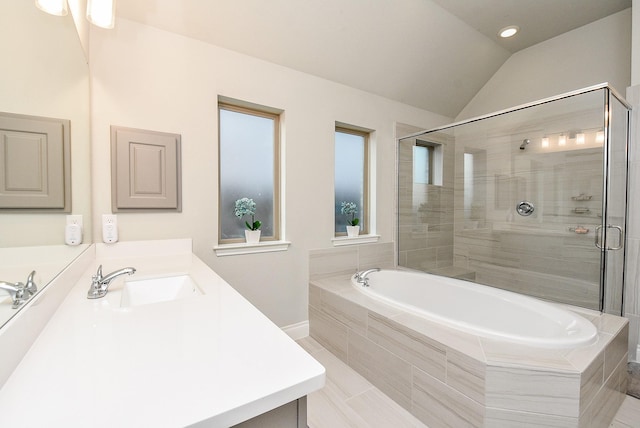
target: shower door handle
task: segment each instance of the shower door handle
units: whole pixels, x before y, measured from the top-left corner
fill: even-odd
[[[595,230],[595,245],[598,249],[613,250],[619,250],[623,248],[623,231],[621,227],[616,225],[607,225],[606,228],[609,229],[616,229],[618,232],[618,245],[614,247],[608,247],[610,246],[603,247],[600,243],[600,241],[602,226],[598,225]]]

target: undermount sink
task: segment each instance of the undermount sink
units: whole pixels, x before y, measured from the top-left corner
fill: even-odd
[[[176,300],[203,294],[196,284],[188,274],[156,278],[126,281],[122,293],[120,307],[126,307],[137,306]]]

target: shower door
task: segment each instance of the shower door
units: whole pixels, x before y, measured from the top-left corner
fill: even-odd
[[[626,188],[627,108],[605,88],[600,87],[437,129],[399,140],[398,189],[398,262],[400,266],[477,282],[553,301],[620,314],[622,298]],[[429,165],[423,165],[425,146],[430,156]],[[431,176],[423,175],[425,168],[433,172]]]
[[[608,106],[607,125],[607,137],[605,149],[605,155],[607,159],[608,171],[604,171],[604,176],[608,183],[606,183],[605,210],[606,214],[601,225],[602,234],[598,244],[602,249],[604,257],[603,288],[603,310],[608,313],[623,315],[623,297],[626,223],[628,180],[628,144],[630,117],[630,111],[623,101],[611,92],[607,92],[605,101]]]

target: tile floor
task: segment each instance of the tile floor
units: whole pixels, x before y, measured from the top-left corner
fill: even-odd
[[[422,427],[427,427],[407,411],[381,392],[364,378],[332,354],[310,336],[297,341],[304,348],[326,368],[327,373],[325,388],[308,395],[308,428],[375,427],[385,428]],[[640,428],[640,400],[627,396],[610,427],[616,428]]]

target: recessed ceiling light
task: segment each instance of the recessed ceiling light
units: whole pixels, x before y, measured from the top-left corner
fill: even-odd
[[[503,38],[507,38],[511,37],[516,34],[519,30],[519,26],[509,26],[504,28],[499,31],[499,36]]]

